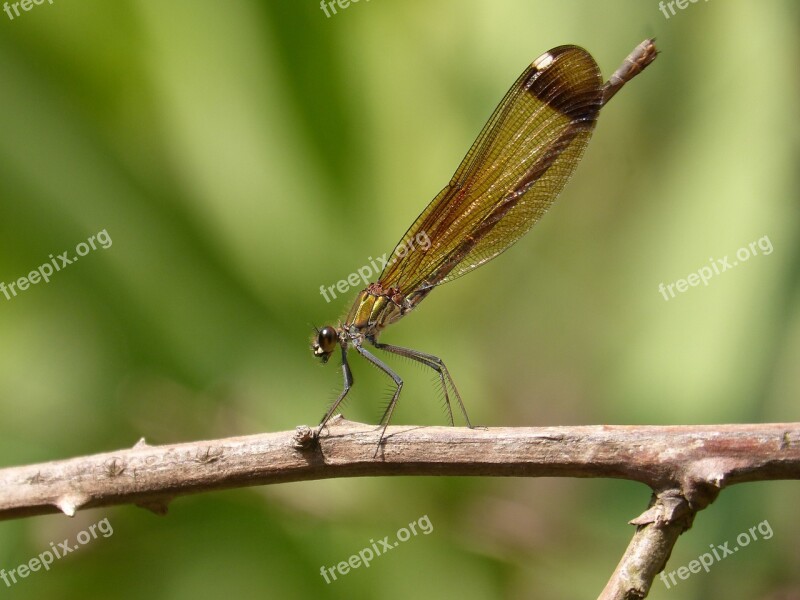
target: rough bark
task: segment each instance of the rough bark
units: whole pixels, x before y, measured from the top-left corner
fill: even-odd
[[[0,470],[0,520],[62,511],[71,517],[79,509],[131,503],[165,514],[169,500],[177,496],[227,488],[326,478],[387,475],[569,477],[605,477],[634,480],[648,485],[654,493],[650,508],[631,522],[638,527],[633,539],[600,599],[645,598],[654,577],[664,566],[678,535],[690,527],[695,514],[712,502],[723,487],[744,482],[800,478],[800,423],[696,426],[593,426],[526,428],[474,428],[394,426],[387,429],[384,444],[377,446],[381,428],[336,418],[317,439],[315,431],[305,426],[293,431],[152,447],[142,440],[130,449]]]

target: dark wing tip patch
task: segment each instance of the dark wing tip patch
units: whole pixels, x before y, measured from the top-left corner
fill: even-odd
[[[532,63],[529,76],[523,85],[526,91],[544,103],[563,114],[571,120],[594,120],[602,104],[602,75],[593,57],[582,48],[571,45],[557,47],[543,54]]]

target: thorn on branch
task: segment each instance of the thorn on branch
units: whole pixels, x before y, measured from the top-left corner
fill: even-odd
[[[159,498],[153,499],[135,504],[136,506],[147,510],[159,516],[165,516],[168,512],[168,505],[172,498],[166,496]]]
[[[86,504],[91,500],[89,495],[77,493],[75,494],[69,494],[61,497],[55,502],[55,506],[65,514],[70,517],[72,517],[76,514],[77,510]]]

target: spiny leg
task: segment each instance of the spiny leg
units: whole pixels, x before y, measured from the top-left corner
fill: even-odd
[[[379,343],[374,340],[369,341],[377,348],[397,353],[397,354],[414,360],[434,370],[439,377],[442,388],[446,408],[450,426],[454,426],[454,419],[448,392],[448,387],[443,370],[435,363],[425,358],[415,356],[411,356],[403,352],[395,352],[395,350],[401,350],[405,351],[408,349],[393,346],[386,344]]]
[[[403,386],[403,382],[401,378],[384,363],[365,349],[358,345],[354,345],[355,349],[366,359],[385,373],[392,378],[397,387],[380,421],[383,426],[378,444],[378,448],[383,441],[385,433],[397,403],[397,401]]]
[[[455,395],[461,411],[469,428],[472,428],[468,415],[459,393],[450,374],[443,361],[438,357],[417,350],[381,343],[374,339],[368,338],[371,344],[380,349],[406,357],[421,363],[431,368],[437,372],[441,379],[450,420],[451,427],[454,424],[453,417],[447,389],[448,382]]]
[[[341,348],[342,356],[342,365],[344,381],[344,388],[336,400],[331,405],[321,422],[318,428],[318,434],[321,433],[322,429],[335,412],[350,390],[353,383],[353,378],[347,359],[347,350],[343,347]]]

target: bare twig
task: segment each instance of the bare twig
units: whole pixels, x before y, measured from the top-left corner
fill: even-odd
[[[713,501],[721,489],[735,483],[766,480],[800,479],[800,423],[702,426],[595,426],[528,428],[467,428],[396,426],[387,429],[385,443],[375,452],[381,429],[340,419],[333,420],[318,441],[307,426],[293,431],[153,447],[141,440],[132,449],[0,470],[0,520],[62,511],[71,517],[79,509],[133,503],[163,515],[172,497],[225,488],[337,477],[388,475],[426,475],[607,477],[633,480],[647,484],[656,493],[650,508],[634,521],[636,534],[601,598],[605,599],[644,598],[656,573],[662,569],[679,534],[690,526],[695,513]]]
[[[668,490],[653,496],[649,509],[631,523],[637,525],[637,531],[613,574],[598,600],[638,600],[646,597],[657,573],[663,570],[679,535],[691,527],[695,514],[700,507],[692,508],[678,490]]]
[[[678,488],[692,507],[705,507],[723,486],[748,481],[800,478],[800,423],[784,424],[656,427],[648,426],[602,426],[474,429],[443,427],[394,426],[387,429],[387,440],[375,456],[379,428],[337,418],[315,443],[310,429],[152,447],[141,441],[132,449],[0,470],[0,520],[60,511],[72,515],[77,509],[129,503],[149,503],[180,495],[225,488],[337,477],[388,475],[440,475],[607,477],[641,481],[657,492]]]

